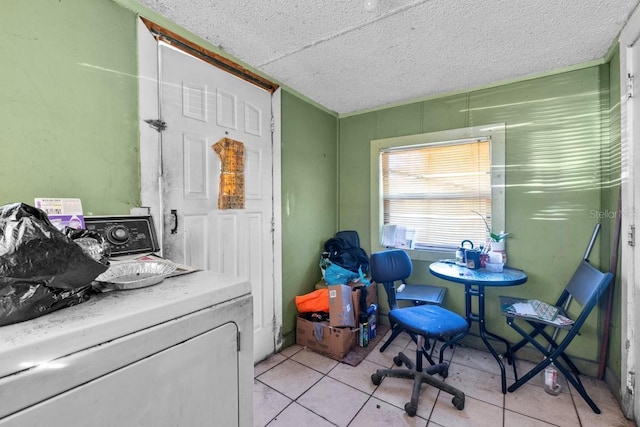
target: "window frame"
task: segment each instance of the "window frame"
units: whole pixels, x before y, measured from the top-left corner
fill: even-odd
[[[505,123],[500,123],[403,136],[372,140],[370,142],[371,224],[371,253],[385,249],[380,244],[381,240],[384,212],[384,208],[381,175],[382,171],[380,154],[382,150],[399,147],[422,146],[432,144],[442,144],[450,141],[480,138],[486,138],[491,140],[491,186],[492,226],[493,230],[505,230],[505,221]],[[411,258],[417,260],[432,261],[455,256],[454,251],[430,249],[406,249]]]

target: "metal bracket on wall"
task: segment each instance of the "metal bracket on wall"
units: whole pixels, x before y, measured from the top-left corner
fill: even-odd
[[[148,119],[143,121],[148,124],[148,125],[154,129],[159,132],[164,131],[167,127],[166,122],[163,121],[158,119]]]
[[[633,98],[634,94],[634,75],[628,73],[627,86],[627,99],[629,99]]]
[[[630,226],[630,230],[628,233],[628,245],[631,246],[635,246],[635,226],[633,225]]]

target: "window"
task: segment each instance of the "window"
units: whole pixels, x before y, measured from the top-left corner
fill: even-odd
[[[371,218],[377,229],[372,231],[372,236],[381,236],[383,224],[399,225],[415,230],[415,248],[417,252],[436,253],[436,258],[442,258],[442,251],[454,251],[464,239],[472,240],[476,246],[483,244],[488,236],[482,216],[495,231],[504,230],[504,124],[484,126],[372,141],[371,150],[373,176],[372,181],[372,214],[378,218]],[[424,254],[413,258],[424,258]]]

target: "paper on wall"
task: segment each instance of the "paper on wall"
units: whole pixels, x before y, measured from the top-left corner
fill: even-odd
[[[413,249],[415,245],[415,229],[411,229],[401,225],[389,224],[385,224],[383,227],[382,239],[381,246],[387,247],[409,249]]]

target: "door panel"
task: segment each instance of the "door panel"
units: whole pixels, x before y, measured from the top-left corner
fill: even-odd
[[[160,66],[160,106],[162,120],[168,124],[162,135],[162,174],[165,227],[171,229],[173,224],[170,214],[171,209],[177,210],[179,227],[176,234],[164,233],[163,252],[167,258],[199,268],[223,272],[250,279],[253,293],[256,297],[254,323],[254,360],[260,360],[275,351],[274,320],[274,256],[272,230],[273,207],[273,154],[271,124],[271,94],[249,83],[195,58],[161,43],[159,48]],[[222,162],[212,146],[225,137],[244,143],[244,209],[219,210],[218,198]]]
[[[233,129],[237,129],[237,119],[236,115],[237,107],[237,100],[235,95],[218,89],[217,94],[217,125]]]
[[[183,215],[184,239],[182,243],[185,249],[185,264],[201,269],[206,269],[209,250],[209,246],[206,237],[209,235],[208,230],[208,221],[206,215]]]
[[[218,271],[234,275],[240,275],[238,248],[239,235],[237,223],[238,218],[234,215],[222,215],[218,217],[218,234],[221,238],[212,243],[218,255]],[[255,285],[252,282],[252,291]]]
[[[204,85],[199,85],[195,83],[191,83],[183,82],[182,88],[183,98],[183,116],[203,121],[206,121],[207,113],[207,97],[206,99],[207,87]]]
[[[254,135],[258,136],[262,136],[262,111],[257,107],[248,102],[245,102],[245,132]]]
[[[262,198],[261,189],[262,191],[261,179],[263,175],[261,170],[262,160],[262,151],[259,150],[247,149],[245,153],[245,167],[247,171],[245,178],[245,195],[246,199],[259,200]]]
[[[208,177],[206,159],[207,149],[206,142],[206,138],[202,138],[194,135],[184,135],[184,146],[183,150],[184,166],[184,197],[194,199],[205,199],[208,194]]]

